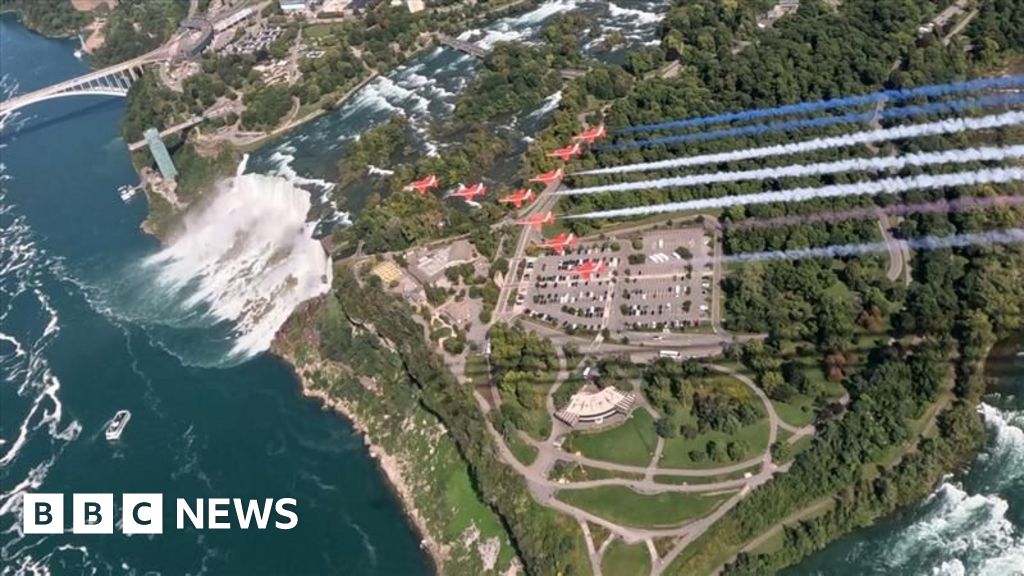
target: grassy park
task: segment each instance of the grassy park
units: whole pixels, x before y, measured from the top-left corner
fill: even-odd
[[[614,463],[636,466],[644,466],[648,465],[654,453],[657,442],[657,436],[654,429],[654,419],[646,409],[637,409],[623,423],[613,428],[593,433],[582,433],[572,436],[564,447],[570,451],[577,451],[587,457]]]
[[[646,546],[642,543],[636,544],[628,544],[620,539],[616,539],[609,546],[604,555],[602,563],[602,572],[611,576],[646,576],[650,569],[650,556]]]
[[[619,524],[636,527],[647,528],[670,527],[679,525],[686,521],[701,517],[711,512],[729,496],[720,494],[712,496],[667,492],[651,495],[640,494],[624,486],[602,486],[580,490],[562,490],[556,495],[560,500]]]

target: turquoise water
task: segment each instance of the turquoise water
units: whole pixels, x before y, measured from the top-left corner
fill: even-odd
[[[987,446],[965,473],[951,476],[924,502],[868,528],[857,531],[839,540],[796,567],[783,572],[786,576],[935,575],[1007,576],[1024,574],[1024,339],[1019,335],[998,345],[990,358],[988,369],[990,393],[979,408],[989,434]]]
[[[232,347],[253,331],[215,315],[238,303],[216,292],[192,306],[184,303],[205,287],[199,277],[171,291],[151,263],[162,248],[137,229],[147,210],[141,197],[126,204],[118,198],[116,187],[137,182],[124,144],[116,134],[124,102],[113,98],[80,97],[48,102],[23,110],[0,130],[0,418],[0,573],[271,574],[425,574],[432,570],[396,500],[348,423],[298,395],[298,383],[284,364],[267,354],[231,356]],[[293,185],[286,200],[298,200],[295,191],[321,198],[346,141],[395,112],[409,116],[421,154],[442,153],[451,143],[434,140],[431,123],[446,116],[478,64],[471,58],[445,49],[425,54],[367,87],[341,109],[254,153],[246,172],[281,176]],[[299,525],[292,531],[167,531],[161,536],[21,536],[20,495],[25,492],[162,492],[167,497],[297,498]],[[464,35],[483,44],[531,36],[554,14],[580,9],[596,18],[587,50],[596,51],[603,35],[620,29],[633,44],[656,41],[659,1],[603,3],[552,0],[533,11]],[[42,38],[6,15],[0,18],[0,88],[5,96],[37,88],[87,71],[87,65],[72,56],[77,43]],[[555,93],[541,106],[499,127],[525,140],[559,100]],[[108,443],[101,432],[114,411],[126,408],[134,415],[120,442]],[[345,192],[349,199],[336,215],[358,208],[369,187]],[[224,227],[240,225],[229,217]]]
[[[348,423],[299,396],[298,383],[284,364],[265,353],[234,367],[213,369],[191,366],[167,351],[165,336],[119,317],[93,300],[94,290],[118,279],[110,276],[157,252],[157,244],[137,229],[147,209],[141,198],[125,205],[114,189],[136,180],[126,149],[116,133],[124,101],[84,97],[49,102],[27,109],[4,129],[0,140],[3,169],[0,250],[0,328],[0,439],[0,565],[5,573],[29,573],[32,567],[46,566],[55,574],[107,573],[218,574],[425,574],[431,567],[395,499]],[[162,492],[167,497],[297,498],[300,524],[292,531],[167,531],[161,536],[21,536],[19,504],[21,492]],[[41,38],[6,16],[0,19],[0,65],[5,89],[29,90],[87,71],[86,64],[73,58],[74,43]],[[121,441],[111,444],[102,437],[105,422],[121,407],[134,415]],[[203,348],[231,335],[224,326],[198,325],[191,333],[208,335],[195,346]]]

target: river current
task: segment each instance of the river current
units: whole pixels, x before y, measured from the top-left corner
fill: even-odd
[[[297,382],[286,365],[264,353],[275,328],[299,300],[320,292],[325,271],[308,244],[313,229],[300,219],[268,219],[265,214],[296,214],[327,197],[340,155],[357,134],[399,112],[410,121],[421,154],[441,154],[450,143],[431,139],[430,123],[450,113],[477,66],[475,59],[444,48],[419,55],[363,89],[339,109],[252,153],[240,188],[223,192],[222,214],[197,215],[183,240],[163,248],[137,229],[147,210],[141,198],[123,204],[114,189],[137,179],[116,128],[124,103],[95,97],[41,103],[10,120],[0,132],[0,522],[0,574],[160,573],[167,574],[426,574],[430,563],[358,436],[345,421],[300,397]],[[1015,355],[1021,346],[1006,345],[1000,386],[981,408],[991,436],[987,447],[967,473],[952,476],[922,505],[838,541],[786,574],[1012,574],[1024,565],[1024,359]],[[300,525],[293,531],[169,531],[159,537],[22,536],[18,525],[20,494],[24,492],[161,492],[171,497],[297,497]],[[662,2],[607,3],[553,0],[531,11],[461,35],[484,46],[500,40],[529,40],[552,14],[578,10],[594,17],[597,26],[585,49],[596,54],[605,35],[617,29],[634,45],[656,42]],[[74,58],[75,43],[39,37],[6,15],[0,19],[0,88],[7,94],[31,89],[85,72],[88,65]],[[259,259],[265,246],[242,233],[233,270],[219,268],[224,253],[204,253],[201,246],[237,237],[211,224],[235,213],[236,201],[252,208],[233,229],[272,231],[274,257]],[[536,109],[512,118],[502,127],[527,140],[559,102],[557,92]],[[106,421],[120,408],[130,409],[134,416],[121,442],[108,443],[101,434]],[[368,187],[358,188],[326,218],[342,223],[363,204]],[[290,275],[302,286],[278,299]],[[275,270],[277,281],[255,282],[263,269]],[[387,171],[372,171],[371,178],[387,178]]]
[[[421,138],[422,153],[439,153],[445,145],[428,140],[427,120],[448,113],[478,64],[469,57],[447,49],[426,53],[367,86],[341,108],[257,152],[232,184],[224,186],[165,248],[138,230],[147,210],[142,197],[123,203],[115,189],[138,180],[117,129],[124,102],[111,98],[81,97],[50,101],[19,112],[0,129],[0,499],[0,574],[427,574],[431,565],[389,488],[348,423],[300,396],[298,383],[286,365],[264,352],[276,330],[298,302],[327,290],[331,272],[303,216],[325,191],[345,142],[394,113],[405,113]],[[21,494],[25,492],[163,493],[166,497],[297,498],[299,525],[291,531],[223,531],[167,530],[160,536],[22,535],[20,525]],[[77,43],[40,37],[7,14],[0,18],[0,87],[5,97],[83,74],[89,67],[73,55]],[[484,45],[503,39],[528,38],[551,16],[580,8],[600,16],[594,40],[617,28],[633,43],[655,41],[657,14],[644,8],[559,0],[463,35]],[[134,414],[121,440],[110,444],[103,436],[104,424],[121,408]],[[555,94],[520,120],[537,122],[556,106]]]

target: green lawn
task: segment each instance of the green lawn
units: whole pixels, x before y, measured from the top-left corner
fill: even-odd
[[[757,547],[749,552],[754,555],[761,554],[770,554],[782,549],[785,542],[785,531],[780,530],[763,542]]]
[[[650,570],[650,556],[646,546],[641,543],[630,545],[617,538],[609,546],[604,555],[602,562],[602,573],[612,576],[646,576]]]
[[[656,448],[657,438],[654,428],[654,418],[644,409],[636,409],[626,421],[614,428],[594,433],[582,433],[571,437],[566,448],[571,451],[575,450],[587,457],[604,461],[635,466],[646,466],[650,461]]]
[[[331,33],[333,25],[331,24],[314,24],[306,27],[303,31],[303,36],[310,38],[318,38],[329,35]]]
[[[812,444],[815,437],[814,435],[807,435],[800,438],[793,443],[789,445],[789,449],[790,457],[782,461],[776,463],[778,464],[783,464],[794,459],[800,453],[809,448]]]
[[[601,486],[601,487],[579,490],[561,490],[556,494],[560,500],[617,523],[629,526],[651,528],[676,526],[688,520],[701,517],[709,513],[726,499],[728,495],[709,496],[668,492],[654,495],[639,494],[624,486]]]
[[[458,539],[470,525],[476,525],[480,532],[482,541],[497,536],[502,545],[499,554],[498,566],[505,566],[515,555],[513,548],[505,542],[506,533],[497,516],[491,509],[482,503],[473,488],[466,467],[452,467],[452,472],[447,481],[445,491],[445,502],[451,513],[451,519],[446,528],[446,538],[453,540]]]
[[[727,474],[722,474],[711,476],[683,476],[661,475],[655,475],[654,480],[662,484],[690,485],[707,484],[744,478],[745,474],[749,473],[753,475],[760,471],[761,466],[759,464],[748,468]]]
[[[788,402],[783,402],[772,400],[772,404],[780,419],[787,424],[797,427],[803,427],[813,422],[815,417],[814,402],[810,397],[799,395],[793,398]]]
[[[690,468],[699,469],[716,468],[752,458],[762,453],[767,448],[770,427],[767,419],[762,419],[752,424],[741,428],[733,435],[713,431],[701,434],[692,439],[687,439],[681,436],[666,440],[662,458],[659,466],[669,468]],[[744,442],[748,448],[741,454],[737,460],[715,462],[710,459],[706,459],[700,462],[693,462],[688,453],[694,450],[704,451],[709,440],[714,440],[724,447],[729,442]]]
[[[469,382],[476,386],[480,386],[484,385],[488,382],[489,376],[488,370],[485,358],[481,354],[475,353],[470,353],[467,357],[464,370],[464,375]]]
[[[515,457],[523,464],[527,466],[532,465],[538,454],[538,449],[518,436],[514,436],[511,440],[507,442],[510,449]]]
[[[643,475],[638,473],[634,474],[601,469],[561,460],[556,468],[551,474],[551,479],[563,478],[572,482],[580,481],[597,480],[611,478],[619,478],[635,480],[643,479]]]

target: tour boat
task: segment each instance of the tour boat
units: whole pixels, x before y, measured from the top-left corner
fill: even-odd
[[[108,441],[114,441],[119,439],[128,423],[131,417],[131,413],[127,410],[119,410],[108,424],[105,432],[105,436]]]

